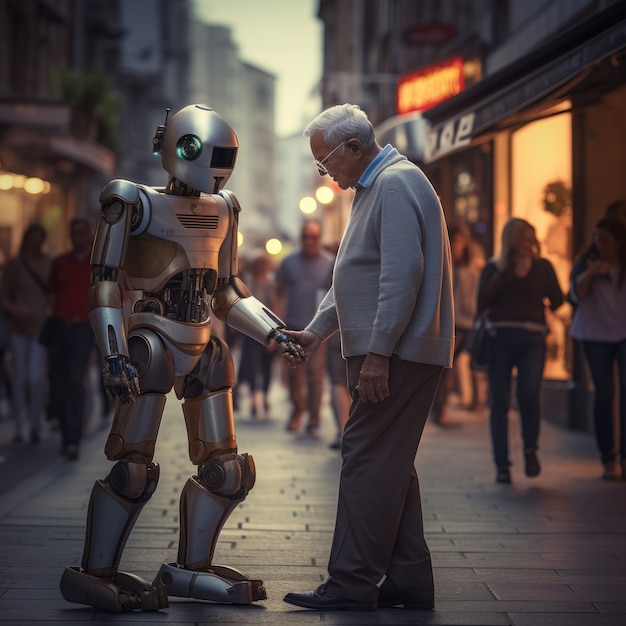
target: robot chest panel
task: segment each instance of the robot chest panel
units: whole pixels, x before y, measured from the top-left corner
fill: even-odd
[[[189,267],[194,268],[210,267],[214,265],[217,255],[224,240],[230,232],[230,214],[225,201],[219,196],[203,196],[199,198],[193,198],[161,195],[152,206],[151,216],[148,232],[151,236],[171,243],[184,250],[189,262]]]

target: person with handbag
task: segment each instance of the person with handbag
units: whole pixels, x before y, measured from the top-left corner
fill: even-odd
[[[492,350],[487,366],[490,398],[490,426],[494,461],[496,466],[496,483],[511,483],[508,437],[508,414],[510,407],[513,368],[517,369],[517,395],[524,448],[525,472],[528,477],[537,477],[541,470],[537,455],[540,426],[540,394],[546,350],[545,338],[548,332],[545,316],[545,301],[553,311],[563,303],[563,294],[553,267],[547,259],[540,257],[540,246],[533,226],[525,220],[511,217],[503,228],[500,254],[488,262],[481,275],[478,291],[477,317],[487,314]]]
[[[48,294],[46,286],[50,269],[50,258],[43,251],[47,233],[41,224],[33,223],[24,232],[18,254],[6,264],[0,283],[0,307],[6,316],[10,331],[9,344],[12,378],[11,407],[15,425],[13,443],[22,444],[28,435],[31,443],[39,443],[41,419],[46,397],[46,357],[45,350],[38,340],[41,329],[49,313]]]

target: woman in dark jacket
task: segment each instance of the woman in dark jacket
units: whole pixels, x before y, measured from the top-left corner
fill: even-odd
[[[531,477],[538,476],[541,470],[537,455],[540,426],[540,394],[546,350],[545,338],[548,332],[544,311],[547,301],[553,311],[563,303],[563,295],[551,262],[541,257],[534,227],[524,219],[510,218],[503,229],[500,255],[489,261],[482,272],[478,292],[478,316],[486,311],[493,345],[488,371],[490,391],[490,426],[497,483],[511,483],[508,443],[508,424],[513,368],[517,368],[517,396],[524,447],[525,473]]]

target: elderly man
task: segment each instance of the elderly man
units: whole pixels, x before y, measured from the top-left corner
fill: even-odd
[[[450,251],[444,215],[437,195],[424,173],[390,145],[383,148],[376,142],[373,128],[365,113],[356,105],[342,104],[320,113],[305,129],[319,174],[329,174],[342,189],[355,188],[350,217],[338,253],[331,287],[312,320],[302,332],[290,331],[309,355],[339,330],[353,400],[342,440],[342,462],[336,522],[326,581],[312,593],[288,593],[283,600],[297,606],[320,610],[368,610],[391,606],[427,610],[434,608],[434,589],[430,554],[424,538],[419,486],[414,462],[422,432],[444,367],[451,367],[453,344],[453,307]],[[296,355],[284,358],[297,367]]]

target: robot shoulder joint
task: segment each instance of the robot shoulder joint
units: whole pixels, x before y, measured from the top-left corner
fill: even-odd
[[[105,185],[100,194],[101,212],[102,219],[109,224],[113,224],[120,220],[125,213],[125,207],[130,206],[135,214],[141,205],[139,191],[137,184],[130,181],[119,179],[111,181]]]
[[[103,204],[107,204],[111,203],[115,200],[119,200],[125,203],[133,205],[139,201],[139,190],[137,184],[131,181],[120,179],[116,179],[107,183],[103,188],[100,194],[100,202]]]
[[[234,193],[228,190],[223,190],[219,192],[226,202],[231,210],[235,213],[241,213],[241,206],[238,199]]]

